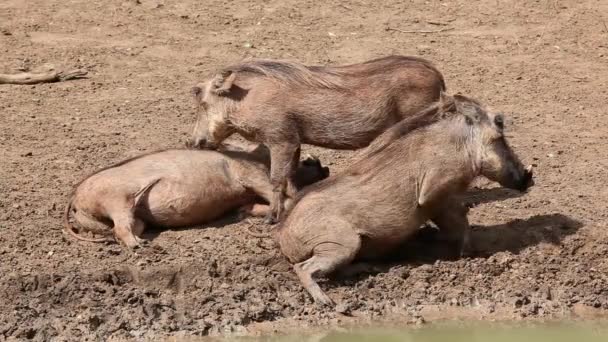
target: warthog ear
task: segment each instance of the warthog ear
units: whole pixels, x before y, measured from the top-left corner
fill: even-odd
[[[442,103],[446,103],[454,100],[453,99],[453,98],[446,93],[447,92],[441,91],[440,92],[440,100]]]
[[[440,113],[452,113],[456,112],[457,106],[456,108],[456,103],[454,97],[453,97],[442,91],[441,90],[440,97]]]
[[[203,89],[204,85],[200,84],[198,84],[191,88],[191,91],[190,91],[194,98],[197,105],[197,106],[200,105],[200,104],[202,100]]]
[[[236,74],[231,71],[225,71],[216,75],[211,83],[211,87],[210,91],[214,94],[218,96],[222,96],[227,95],[230,91],[236,78]]]
[[[497,113],[494,118],[494,122],[497,127],[498,127],[500,131],[503,131],[504,129],[504,117],[502,113]]]
[[[474,121],[470,116],[466,115],[464,115],[466,123],[468,124],[466,125],[471,125],[469,126],[473,125]]]
[[[308,166],[312,166],[321,167],[321,163],[318,157],[315,156],[310,154],[307,154],[305,159],[302,161],[302,165]]]
[[[311,154],[307,154],[305,157],[307,158],[305,159],[311,159],[317,161],[319,161],[319,158],[315,155]]]

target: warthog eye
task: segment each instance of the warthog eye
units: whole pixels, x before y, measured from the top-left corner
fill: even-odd
[[[502,114],[499,114],[495,116],[494,121],[496,126],[502,130],[503,128],[504,130],[504,118]]]

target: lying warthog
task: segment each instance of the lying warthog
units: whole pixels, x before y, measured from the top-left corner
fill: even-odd
[[[247,149],[234,145],[225,147],[223,152],[194,150],[170,150],[144,155],[124,161],[97,172],[80,183],[70,199],[65,212],[65,230],[80,240],[99,242],[108,238],[86,238],[76,234],[69,220],[70,211],[78,224],[85,230],[100,234],[108,235],[113,227],[114,237],[129,248],[137,246],[145,224],[173,227],[186,226],[204,223],[217,218],[228,211],[243,206],[248,206],[252,215],[267,215],[268,206],[254,204],[258,197],[270,202],[272,187],[269,180],[269,151],[262,145]],[[305,186],[329,176],[329,169],[322,166],[317,158],[309,158],[303,161],[295,176],[296,186]]]
[[[464,192],[475,177],[482,175],[506,187],[523,191],[533,185],[531,166],[525,169],[507,143],[503,134],[504,121],[502,115],[490,113],[478,101],[459,95],[452,96],[442,95],[440,101],[418,115],[404,120],[381,135],[362,153],[360,158],[343,172],[302,191],[275,235],[282,252],[294,265],[294,269],[302,283],[316,302],[329,305],[333,303],[312,278],[331,273],[347,266],[355,260],[367,260],[381,257],[393,249],[414,233],[428,220],[432,220],[439,228],[442,235],[453,247],[459,257],[469,244],[469,225],[464,207],[456,198]]]
[[[363,63],[336,67],[306,66],[297,63],[269,60],[253,60],[225,68],[213,78],[196,86],[192,90],[199,108],[199,114],[189,146],[214,149],[232,133],[238,133],[247,139],[268,145],[271,155],[271,181],[274,191],[268,223],[280,218],[286,196],[293,199],[295,191],[291,180],[300,155],[300,144],[308,144],[335,149],[356,149],[364,147],[385,130],[402,119],[418,112],[439,99],[439,92],[446,89],[442,74],[429,62],[420,58],[400,56],[390,56]]]

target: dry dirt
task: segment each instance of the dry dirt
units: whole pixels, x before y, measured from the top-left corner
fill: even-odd
[[[312,1],[308,0],[224,1],[165,0],[117,1],[4,0],[0,2],[0,73],[52,64],[59,68],[87,68],[89,79],[32,86],[0,85],[0,339],[76,339],[135,338],[271,332],[392,320],[404,324],[443,319],[524,320],[602,317],[608,310],[608,255],[606,168],[606,115],[608,76],[608,0],[546,0]],[[250,238],[233,215],[205,227],[147,232],[152,245],[132,255],[115,244],[80,243],[65,237],[61,231],[61,215],[68,194],[79,179],[98,168],[145,151],[181,146],[195,118],[189,88],[216,68],[249,56],[292,59],[313,64],[339,64],[356,62],[389,54],[419,55],[434,61],[443,70],[450,91],[471,95],[508,114],[508,135],[517,152],[536,167],[536,186],[523,197],[483,181],[470,199],[476,256],[456,261],[442,260],[432,253],[432,233],[426,232],[413,245],[404,247],[401,260],[380,266],[379,272],[354,278],[325,281],[322,285],[346,315],[315,307],[271,241]],[[316,152],[335,174],[347,164],[353,153],[306,148]],[[405,33],[409,30],[444,30],[432,33]]]

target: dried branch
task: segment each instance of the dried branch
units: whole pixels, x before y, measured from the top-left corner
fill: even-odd
[[[389,31],[395,31],[403,33],[421,34],[432,33],[437,33],[454,30],[454,28],[447,28],[435,30],[403,30],[395,28],[388,27],[384,30]]]
[[[0,74],[0,84],[10,84],[27,85],[43,83],[47,83],[58,82],[82,78],[87,75],[87,71],[83,69],[76,69],[65,72],[57,71],[53,71],[38,73],[31,73],[27,72],[16,74]]]
[[[448,23],[438,21],[427,20],[426,22],[431,25],[444,26],[446,26],[450,24]]]

